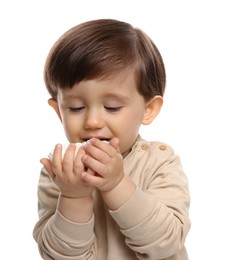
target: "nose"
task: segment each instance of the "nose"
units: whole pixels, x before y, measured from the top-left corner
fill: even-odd
[[[102,113],[103,112],[98,109],[94,110],[87,111],[87,113],[84,124],[85,124],[85,129],[99,129],[103,128],[104,124],[104,118]]]

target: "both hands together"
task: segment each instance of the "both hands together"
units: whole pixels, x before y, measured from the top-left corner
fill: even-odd
[[[69,198],[82,198],[91,196],[95,188],[102,192],[107,192],[115,188],[120,183],[124,176],[123,165],[123,158],[120,152],[117,138],[113,138],[108,144],[98,139],[94,138],[79,148],[75,157],[76,149],[76,144],[74,143],[70,144],[66,150],[64,155],[62,157],[62,145],[58,143],[55,147],[52,160],[43,157],[40,161],[43,165],[56,185],[57,185],[62,195]]]

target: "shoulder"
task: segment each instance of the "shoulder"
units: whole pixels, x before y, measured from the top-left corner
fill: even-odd
[[[138,137],[129,155],[124,160],[126,164],[129,168],[133,166],[131,165],[136,165],[136,167],[139,165],[144,165],[146,169],[147,168],[153,168],[163,167],[167,165],[177,161],[178,164],[180,160],[179,156],[174,154],[174,152],[173,148],[169,145],[163,142],[157,141],[149,141],[145,140],[140,137]]]
[[[174,151],[172,147],[169,145],[163,142],[157,141],[148,141],[141,138],[139,138],[135,144],[134,147],[135,152],[141,152],[141,153],[153,156],[155,155],[158,156],[162,156],[166,157],[174,155]]]
[[[175,155],[173,148],[169,145],[163,142],[157,141],[149,141],[139,138],[135,143],[133,147],[131,152],[125,160],[125,168],[128,174],[138,183],[143,187],[147,187],[154,178],[160,180],[164,178],[175,178],[172,176],[177,176],[181,179],[184,174],[183,169],[180,158],[176,153]]]
[[[169,145],[163,142],[159,141],[148,141],[141,138],[139,138],[134,145],[128,160],[133,163],[146,165],[145,167],[150,168],[148,167],[155,168],[164,167],[167,165],[178,164],[176,165],[181,164],[179,155],[178,155],[174,153],[174,149]]]

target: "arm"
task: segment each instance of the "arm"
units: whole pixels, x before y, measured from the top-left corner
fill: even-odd
[[[59,185],[61,189],[53,182],[54,173],[50,168],[51,162],[46,159],[42,159],[43,164],[45,164],[48,171],[48,173],[44,167],[41,173],[38,190],[39,206],[39,216],[40,218],[34,229],[34,237],[39,246],[40,253],[44,259],[55,259],[64,260],[73,258],[74,259],[92,259],[91,256],[95,255],[95,239],[93,231],[94,226],[93,205],[92,196],[87,196],[93,190],[86,186],[79,194],[71,193],[68,185],[64,185],[63,180]],[[81,194],[85,197],[75,197]],[[59,183],[59,177],[56,182]],[[84,194],[81,193],[83,190]]]
[[[188,216],[189,196],[187,181],[180,164],[179,158],[173,154],[172,150],[168,147],[167,151],[161,153],[157,149],[152,151],[152,158],[149,158],[149,154],[140,153],[140,157],[136,161],[136,170],[131,174],[134,180],[124,174],[122,179],[111,189],[107,190],[102,190],[102,196],[110,210],[112,216],[118,224],[121,231],[125,236],[127,245],[139,256],[139,259],[162,259],[177,254],[184,249],[184,243],[190,224]],[[98,180],[94,180],[95,176],[88,176],[91,181],[98,184]],[[117,172],[113,170],[113,177],[117,176]],[[115,165],[112,169],[120,171]],[[103,186],[99,188],[106,188],[106,184]],[[102,154],[101,158],[104,158]],[[110,169],[109,165],[107,168]]]
[[[126,242],[129,247],[136,252],[140,259],[146,259],[147,255],[151,259],[163,259],[170,256],[182,254],[178,259],[187,259],[184,244],[186,237],[190,227],[190,223],[188,214],[189,204],[189,192],[187,183],[187,179],[183,172],[178,156],[174,155],[171,149],[169,148],[161,154],[156,150],[156,157],[152,160],[147,168],[144,180],[137,183],[137,187],[136,191],[130,199],[119,209],[111,212],[112,216],[118,224],[122,232],[126,237]],[[161,160],[157,159],[160,155]],[[138,166],[137,171],[141,170]]]

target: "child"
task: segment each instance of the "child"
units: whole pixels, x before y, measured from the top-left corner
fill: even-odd
[[[145,33],[124,22],[108,19],[101,19],[83,23],[67,31],[53,46],[46,61],[44,72],[45,84],[51,96],[48,103],[56,112],[63,125],[68,140],[70,144],[63,155],[62,145],[57,144],[50,159],[44,158],[40,160],[43,165],[38,188],[39,208],[39,220],[34,229],[34,237],[38,244],[42,258],[62,260],[88,259],[109,260],[155,259],[182,260],[188,259],[184,244],[190,225],[188,214],[189,204],[189,194],[187,180],[178,157],[169,146],[163,143],[143,140],[139,134],[140,124],[149,125],[159,113],[162,106],[165,86],[165,69],[160,53],[154,44]],[[75,157],[76,143],[85,143],[79,149]]]

